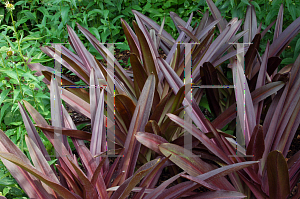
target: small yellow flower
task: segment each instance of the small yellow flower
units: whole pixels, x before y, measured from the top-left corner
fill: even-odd
[[[15,9],[15,8],[13,4],[9,3],[9,2],[8,0],[5,4],[6,9],[10,12],[13,12],[11,11]]]

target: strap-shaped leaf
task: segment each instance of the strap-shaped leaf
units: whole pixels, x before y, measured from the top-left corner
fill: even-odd
[[[191,130],[189,125],[184,125],[184,120],[172,114],[167,114],[168,117],[173,121],[182,127],[183,127],[190,133],[195,137],[201,141],[201,143],[205,146],[213,153],[224,161],[228,163],[230,163],[231,162],[225,153],[210,140],[204,133],[199,130],[193,125]]]
[[[126,21],[121,18],[122,28],[123,26],[124,33],[128,42],[128,44],[132,53],[136,54],[141,60],[142,56],[141,58],[141,52],[140,45],[138,41],[137,37],[131,28]]]
[[[79,130],[77,130],[61,127],[56,127],[48,125],[49,126],[35,125],[41,129],[46,130],[50,132],[61,131],[63,135],[64,135],[72,137],[83,140],[87,140],[90,141],[92,136],[92,134],[91,133]]]
[[[120,165],[121,165],[121,171],[125,171],[125,173],[121,181],[123,183],[125,179],[133,174],[133,170],[135,166],[139,152],[140,143],[136,141],[134,134],[139,131],[144,131],[145,126],[149,118],[151,108],[154,95],[155,85],[155,77],[152,73],[148,78],[145,84],[140,97],[133,116],[131,122],[126,139],[124,146],[125,150],[124,152],[125,156],[122,161]],[[134,151],[136,146],[138,151]],[[132,173],[129,176],[128,173]],[[130,156],[134,156],[133,158]]]
[[[29,154],[30,152],[31,159],[37,169],[38,170],[42,172],[45,175],[49,176],[54,182],[58,184],[60,183],[57,177],[51,168],[49,164],[40,150],[35,144],[31,138],[26,135],[25,138],[26,143],[28,148]],[[49,186],[45,185],[44,187],[49,194],[50,195],[52,195],[57,196],[57,195]]]
[[[40,198],[47,197],[48,193],[46,191],[43,187],[41,183],[36,180],[34,176],[33,176],[25,170],[13,163],[1,157],[1,159],[3,163],[11,174],[20,185],[25,192],[29,197],[36,198]],[[21,150],[12,142],[2,130],[0,130],[0,151],[4,153],[4,152],[8,152],[9,154],[13,154],[17,156],[22,159],[22,161],[26,163],[27,164],[31,164],[27,157],[23,154]],[[48,197],[49,199],[52,197]],[[25,182],[27,183],[22,183]]]
[[[252,101],[253,99],[253,104],[257,103],[264,99],[280,90],[285,84],[285,83],[281,81],[276,81],[278,82],[273,82],[263,86],[257,89],[251,93]],[[231,121],[236,117],[236,103],[234,103],[215,119],[212,123],[216,128],[221,129],[227,124]]]
[[[234,199],[239,198],[243,198],[247,197],[243,194],[239,192],[234,191],[230,191],[218,190],[219,191],[214,191],[202,193],[200,193],[195,196],[190,197],[189,199],[210,199],[215,198],[213,199],[223,198],[227,198]]]
[[[51,160],[47,151],[43,143],[42,142],[40,137],[33,124],[23,106],[19,101],[18,104],[19,108],[23,119],[25,127],[29,136],[32,140],[38,147],[39,148],[46,159],[48,161],[50,161]],[[28,102],[24,101],[23,100],[24,104],[29,104]]]
[[[256,34],[257,32],[257,22],[255,10],[253,5],[248,5],[247,8],[245,21],[244,26],[244,30],[249,30],[244,36],[243,42],[246,43],[250,43]]]
[[[147,199],[151,199],[155,198],[163,192],[167,186],[171,184],[173,182],[180,177],[181,174],[185,173],[186,172],[182,172],[182,173],[180,173],[172,177],[165,181],[160,185],[156,188],[144,198]]]
[[[197,176],[203,173],[210,171],[212,167],[210,165],[203,161],[198,157],[194,154],[188,150],[182,147],[178,146],[174,144],[167,143],[163,143],[158,146],[160,151],[166,156],[167,156],[171,155],[170,160],[180,167],[181,168],[188,173],[193,176]]]
[[[241,123],[244,120],[246,120],[245,121],[245,125],[242,125],[242,129],[245,134],[245,142],[246,146],[247,146],[250,140],[251,134],[256,124],[255,116],[252,98],[251,97],[248,85],[244,74],[243,69],[239,61],[234,61],[232,68],[233,76],[238,78],[233,78],[235,87],[236,87],[235,93],[237,106],[237,112]],[[244,118],[244,111],[245,113],[245,119],[242,119]]]
[[[132,10],[133,13],[136,14],[143,23],[144,24],[150,29],[153,28],[156,32],[157,33],[159,32],[160,28],[160,26],[155,22],[154,21],[143,14],[135,10]],[[173,43],[175,42],[175,41],[171,35],[167,32],[164,30],[162,30],[162,36],[163,36],[169,40]]]
[[[283,20],[283,4],[281,4],[280,9],[278,13],[278,16],[276,22],[274,34],[273,41],[275,41],[279,36],[282,32]]]
[[[267,160],[267,170],[269,189],[269,194],[270,198],[279,199],[286,198],[290,193],[289,176],[288,171],[287,164],[284,157],[280,151],[273,151],[269,153]]]
[[[77,53],[81,59],[83,63],[87,68],[88,71],[90,72],[92,68],[94,68],[96,73],[97,77],[101,79],[105,79],[102,73],[99,69],[96,68],[97,65],[93,57],[87,50],[76,34],[74,30],[69,26],[67,24],[68,34],[69,32],[70,43],[71,43],[73,48]]]
[[[225,19],[223,21],[223,19],[220,12],[212,0],[206,0],[206,1],[213,16],[215,20],[220,20],[218,24],[218,29],[219,27],[220,32],[223,32],[225,28],[226,24]]]
[[[0,152],[0,155],[1,157],[6,159],[17,165],[23,169],[30,173],[37,178],[46,184],[50,187],[60,195],[64,198],[76,199],[80,198],[79,196],[71,192],[59,184],[58,184],[51,179],[51,178],[46,175],[45,175],[36,169],[30,164],[27,163],[20,158],[13,154],[5,152]]]
[[[252,157],[248,159],[254,160],[258,160],[263,157],[262,156],[265,149],[264,146],[264,138],[263,129],[261,125],[256,125],[253,132],[248,146],[247,147],[246,154],[249,155],[253,155],[253,159]]]
[[[115,98],[115,107],[117,111],[118,111],[124,122],[127,128],[128,129],[129,129],[130,123],[133,116],[136,105],[130,98],[125,95],[116,95]]]
[[[155,164],[156,166],[160,160],[161,159],[156,159],[147,163],[138,169],[133,176],[132,176],[122,183],[122,184],[116,191],[112,196],[111,199],[123,199],[127,197],[131,191],[140,181],[150,170],[154,168]]]
[[[136,138],[139,142],[147,147],[152,150],[159,154],[162,154],[160,150],[158,145],[162,144],[163,143],[167,143],[169,142],[162,137],[151,133],[141,132],[137,132],[135,136]]]
[[[277,38],[272,44],[270,47],[269,57],[274,56],[279,56],[285,48],[299,32],[300,30],[300,17],[298,17],[295,21],[288,26]]]

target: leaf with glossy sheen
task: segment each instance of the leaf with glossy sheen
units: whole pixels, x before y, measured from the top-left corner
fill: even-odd
[[[125,157],[122,160],[121,167],[121,171],[125,171],[125,175],[123,177],[121,181],[122,183],[128,176],[128,172],[131,173],[129,176],[133,174],[133,170],[135,166],[137,159],[139,153],[134,150],[136,146],[139,152],[140,143],[135,140],[135,133],[139,131],[144,131],[145,126],[147,122],[149,119],[150,112],[154,95],[155,85],[155,77],[152,73],[148,78],[145,84],[140,97],[133,116],[131,122],[126,139],[124,146],[125,149],[124,154]]]
[[[224,44],[229,40],[232,35],[236,30],[237,29],[231,28],[231,25],[228,25],[213,42],[208,48],[207,50],[197,65],[192,74],[193,78],[198,76],[196,74],[200,75],[199,74],[200,68],[203,64],[204,62],[208,62],[213,56],[222,46]]]
[[[184,125],[184,120],[172,114],[167,114],[170,119],[176,123],[183,127],[190,133],[195,137],[201,141],[201,143],[205,146],[213,153],[224,161],[229,163],[230,161],[226,154],[218,147],[202,132],[193,125],[191,130],[189,127],[189,125]]]
[[[55,183],[51,178],[46,175],[45,175],[36,169],[30,164],[27,163],[20,158],[13,154],[8,153],[4,152],[0,152],[0,155],[1,157],[6,159],[17,165],[23,169],[30,173],[37,178],[46,184],[50,187],[60,195],[64,198],[72,198],[76,199],[80,198],[74,194],[59,184]]]
[[[202,181],[198,181],[201,182],[207,180],[211,181],[211,180],[219,178],[227,175],[231,173],[245,168],[258,163],[260,161],[246,161],[248,162],[244,162],[228,165],[224,166],[220,168],[215,169],[206,173],[199,175],[195,177],[185,175],[181,175],[184,177],[193,181],[197,182],[198,179]]]
[[[78,86],[73,83],[69,81],[64,79],[65,78],[61,78],[61,86],[74,86],[73,88],[71,87],[66,87],[66,91],[67,90],[71,92],[85,101],[89,103],[89,93],[83,89],[81,88],[76,88],[74,87]],[[45,77],[45,78],[51,82],[51,75],[53,74],[47,71],[42,71],[42,73]]]
[[[235,60],[232,66],[232,73],[234,77],[236,76],[237,78],[233,78],[234,82],[234,84],[236,87],[235,92],[237,108],[237,113],[240,120],[242,121],[242,118],[244,118],[244,111],[245,113],[245,124],[246,125],[242,126],[242,129],[245,133],[245,141],[246,147],[250,141],[251,135],[256,124],[255,116],[252,98],[250,94],[249,88],[243,70],[242,66],[240,62]]]
[[[290,193],[289,176],[288,171],[287,164],[284,157],[280,151],[274,151],[270,152],[267,158],[267,170],[269,189],[269,194],[270,198],[275,199],[282,199],[287,197]]]
[[[188,35],[194,42],[199,43],[201,42],[194,36],[196,35],[193,35],[193,33],[189,31],[189,30],[184,27],[179,25],[178,27]]]
[[[89,82],[90,87],[89,90],[90,91],[89,96],[89,101],[86,102],[90,103],[91,109],[91,125],[93,128],[95,121],[96,112],[98,104],[98,101],[100,97],[100,88],[99,81],[97,81],[97,78],[95,74],[95,70],[92,68],[91,70]]]
[[[140,44],[142,55],[144,63],[143,64],[146,71],[148,75],[152,74],[152,72],[155,76],[156,82],[156,86],[159,80],[157,75],[157,71],[154,60],[151,53],[151,50],[145,36],[142,32],[138,25],[136,23],[132,23],[134,28]]]
[[[69,157],[68,158],[70,162],[77,174],[83,187],[84,191],[84,198],[89,199],[97,198],[98,196],[97,191],[96,193],[95,187],[94,187],[86,176],[80,168],[76,165],[75,165],[73,161],[71,161]]]
[[[87,140],[90,141],[92,136],[92,134],[91,133],[79,130],[77,130],[61,127],[56,127],[48,125],[49,126],[35,125],[41,129],[49,131],[54,133],[55,131],[62,132],[62,134],[68,136],[83,140]]]
[[[140,167],[134,174],[134,175],[127,179],[116,191],[112,196],[111,199],[123,199],[127,197],[131,191],[140,181],[150,170],[154,168],[155,164],[156,166],[160,160],[160,159],[156,160],[153,160]]]
[[[257,32],[257,22],[255,10],[253,5],[248,5],[247,7],[246,16],[244,24],[244,30],[249,30],[245,35],[243,39],[244,44],[245,43],[249,43],[253,40],[254,36]]]
[[[33,124],[23,106],[19,101],[18,104],[19,108],[23,119],[25,127],[29,136],[32,140],[38,147],[39,148],[46,159],[48,161],[50,161],[51,160],[47,151],[40,137]],[[24,101],[24,104],[29,104],[28,102]]]
[[[99,154],[104,151],[105,151],[105,138],[106,134],[105,129],[104,108],[104,89],[103,89],[100,94],[97,104],[97,110],[95,116],[95,122],[93,127],[92,128],[92,135],[90,147],[91,154],[94,156]],[[99,157],[95,159],[98,164],[99,161]]]
[[[280,9],[278,13],[278,16],[276,22],[274,34],[273,41],[275,41],[279,36],[282,32],[283,20],[283,4],[281,4]]]
[[[36,181],[34,177],[25,170],[19,167],[15,164],[1,157],[1,160],[8,170],[19,184],[28,196],[34,198],[38,198],[47,197],[48,194],[40,182]],[[17,155],[21,159],[28,164],[31,164],[27,157],[23,154],[21,150],[12,142],[2,130],[0,130],[0,150],[3,152],[8,152],[11,154]],[[48,197],[49,199],[52,197]],[[22,183],[25,182],[27,183]]]
[[[76,34],[74,30],[69,26],[67,24],[67,27],[69,35],[70,43],[72,44],[72,48],[76,51],[78,55],[81,59],[83,63],[87,68],[89,72],[90,72],[92,68],[94,68],[97,76],[98,78],[105,79],[103,75],[99,69],[97,71],[96,66],[97,65],[93,57],[87,50]]]
[[[223,32],[225,28],[226,24],[224,20],[226,19],[223,19],[220,12],[212,0],[206,0],[206,1],[213,16],[215,20],[220,20],[218,24],[218,29],[219,27],[220,32]]]
[[[28,148],[29,153],[33,163],[34,163],[36,169],[40,171],[45,175],[49,176],[55,183],[60,184],[60,183],[57,177],[51,168],[49,164],[40,150],[35,144],[31,138],[26,135],[25,138],[26,143]],[[54,196],[58,195],[51,189],[52,188],[44,184],[44,187],[49,194]]]
[[[186,22],[182,19],[179,16],[179,15],[173,12],[170,12],[170,16],[174,23],[174,24],[177,29],[179,34],[181,33],[181,28],[180,30],[179,26],[184,27],[186,26]],[[190,31],[194,30],[193,29],[189,24],[186,29]]]
[[[143,14],[135,10],[132,10],[132,12],[138,16],[141,21],[150,29],[153,28],[156,32],[157,33],[159,32],[160,28],[160,26],[155,22],[154,21]],[[162,36],[166,37],[169,41],[170,39],[173,44],[175,41],[171,35],[167,32],[164,30],[162,30]]]
[[[58,49],[55,50],[54,48],[50,47],[40,47],[41,50],[50,57],[54,59],[55,59],[56,62],[60,63],[68,69],[73,72],[81,79],[86,83],[88,84],[89,76],[87,75],[88,73],[87,69],[85,67],[82,63],[82,60],[76,55],[68,49],[60,44],[54,44],[54,47],[60,46],[61,50],[59,53],[62,55],[60,56],[55,56],[56,50],[58,51]]]
[[[158,146],[160,151],[166,156],[172,155],[169,159],[173,162],[188,173],[193,176],[196,176],[203,173],[210,171],[212,168],[210,165],[203,161],[198,157],[194,154],[188,150],[182,147],[173,144],[167,143],[163,143]]]
[[[151,133],[141,132],[137,132],[135,136],[138,141],[145,146],[159,154],[162,154],[160,150],[158,145],[162,144],[163,143],[167,143],[169,142],[162,137]]]
[[[147,174],[141,182],[139,186],[141,187],[145,186],[147,188],[151,187],[151,188],[155,186],[157,183],[161,174],[162,173],[164,168],[172,164],[174,164],[169,161],[169,157],[163,157],[161,161]]]
[[[250,73],[251,75],[252,69],[253,71],[252,66],[254,61],[257,53],[256,54],[256,50],[260,49],[259,48],[260,40],[261,40],[261,36],[260,34],[256,34],[253,39],[252,42],[252,44],[250,45],[248,50],[245,55],[245,67],[246,69],[245,74],[250,80],[249,75]]]
[[[60,165],[56,164],[55,165],[59,172],[63,175],[67,182],[69,186],[73,189],[75,193],[81,197],[83,197],[83,194],[82,189],[81,189],[79,184],[75,182],[75,180],[68,174],[67,173]]]
[[[180,173],[172,177],[165,181],[160,185],[156,188],[143,199],[151,199],[155,198],[161,194],[166,188],[169,185],[173,182],[180,177],[181,174],[185,173],[186,172],[182,172],[182,173]]]
[[[170,91],[164,98],[160,100],[159,105],[158,103],[154,110],[150,118],[152,120],[156,121],[158,123],[162,117],[166,116],[162,114],[168,101],[170,100],[170,96],[172,95],[172,91]]]
[[[132,53],[130,53],[130,60],[132,68],[133,73],[135,90],[137,97],[141,96],[140,95],[141,90],[142,90],[145,83],[148,77],[144,67],[142,66],[141,61],[136,54]]]
[[[299,33],[300,29],[300,17],[299,17],[288,26],[277,38],[271,45],[270,48],[269,57],[274,56],[279,56],[285,48],[298,33]]]
[[[131,28],[126,21],[124,21],[121,17],[121,22],[124,32],[124,33],[126,37],[126,39],[128,42],[129,48],[130,46],[131,53],[133,53],[137,56],[140,57],[141,54],[140,49],[140,45],[136,36]],[[131,59],[130,60],[131,62]]]
[[[265,150],[264,141],[263,127],[260,125],[256,125],[253,132],[248,146],[247,147],[246,154],[249,155],[253,155],[253,159],[252,157],[248,159],[254,160],[258,160],[261,159],[264,151]]]
[[[115,98],[115,107],[117,111],[118,111],[122,118],[127,128],[128,130],[129,128],[132,117],[134,114],[134,112],[136,105],[128,96],[124,95],[116,95]]]
[[[217,190],[219,191],[215,191],[200,193],[195,196],[189,197],[189,199],[209,199],[228,198],[226,199],[246,198],[247,196],[239,192],[233,191]]]
[[[122,82],[126,87],[126,92],[130,93],[134,93],[133,83],[131,79],[127,73],[119,63],[114,57],[112,53],[102,44],[97,40],[95,36],[91,34],[88,30],[84,28],[77,23],[77,25],[80,30],[86,37],[89,41],[102,56],[106,62],[108,59],[113,60],[114,60],[115,70],[118,75],[120,75]]]
[[[100,174],[101,176],[100,172],[103,165],[104,164],[107,157],[104,157],[99,164],[96,169],[91,179],[91,182],[93,186],[95,186],[98,178],[99,176]]]
[[[28,102],[24,101],[23,101],[28,111],[36,123],[36,124],[46,126],[48,126],[47,122],[45,120],[40,114],[40,113],[31,106]],[[69,169],[73,172],[75,173],[75,171],[72,167],[68,160],[66,158],[67,155],[70,155],[69,150],[66,149],[65,145],[61,144],[63,145],[59,145],[60,149],[61,150],[57,150],[58,153],[61,158],[68,167],[69,165]],[[50,141],[53,146],[55,145],[54,142],[54,133],[44,130],[42,130],[45,135],[49,141]]]
[[[160,127],[157,122],[153,120],[149,120],[146,125],[145,127],[145,131],[151,133],[153,133],[160,136],[162,135]]]
[[[83,114],[84,115],[89,118],[91,118],[90,109],[90,104],[87,102],[83,100],[74,94],[67,90],[62,88],[61,90],[62,92],[61,98],[73,109],[79,113]]]
[[[281,81],[276,81],[278,82],[273,82],[263,86],[258,89],[254,90],[256,91],[251,92],[251,96],[253,101],[253,104],[257,103],[264,99],[265,99],[278,91],[285,85],[285,83]],[[235,118],[236,118],[236,103],[234,103],[215,119],[212,123],[216,128],[221,129]]]

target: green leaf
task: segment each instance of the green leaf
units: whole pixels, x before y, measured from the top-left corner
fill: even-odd
[[[13,101],[14,103],[20,93],[20,90],[19,89],[15,89],[14,92]]]
[[[19,1],[15,3],[15,6],[24,4],[26,2],[24,1]]]
[[[5,99],[6,99],[7,95],[10,91],[12,89],[6,89],[2,91],[0,95],[0,106]]]
[[[141,7],[137,5],[133,5],[132,8],[132,9],[137,10],[142,10],[142,8]]]
[[[250,4],[255,5],[253,6],[257,8],[259,12],[261,12],[260,7],[257,2],[253,1],[250,2],[252,3]]]
[[[205,108],[206,109],[211,113],[211,112],[208,102],[206,95],[204,97],[203,95],[199,104],[199,106],[201,106]]]
[[[297,41],[295,48],[295,53],[299,51],[300,49],[300,37]]]
[[[89,27],[89,31],[96,37],[96,39],[100,40],[100,35],[98,30],[96,29],[98,28],[92,27],[90,29]]]
[[[292,58],[286,58],[282,60],[281,64],[287,65],[293,63],[294,61],[294,59]]]
[[[36,21],[36,17],[29,11],[26,11],[25,14],[29,20],[30,19]]]
[[[17,27],[22,24],[27,22],[28,18],[21,18],[20,21],[19,19],[15,25]]]
[[[17,183],[16,182],[14,179],[6,177],[6,178],[1,179],[0,181],[0,185],[3,186],[13,186]]]
[[[32,59],[30,63],[30,64],[35,63],[42,63],[52,61],[54,60],[51,58],[46,59],[48,58],[41,58],[39,59]]]
[[[0,124],[5,113],[6,110],[8,110],[6,109],[10,107],[12,103],[7,103],[2,106],[4,107],[1,107],[1,111],[0,122]]]
[[[66,24],[69,14],[70,7],[62,7],[61,10],[62,23],[65,24]]]
[[[74,7],[75,8],[77,8],[76,1],[77,0],[70,0],[72,4]]]
[[[55,160],[47,161],[48,162],[50,166],[56,162],[57,160],[58,159],[53,159]]]
[[[0,69],[0,73],[1,72],[5,74],[11,78],[14,79],[18,81],[18,78],[16,73],[14,72],[16,71],[11,69],[11,68],[9,69]]]
[[[32,40],[39,40],[45,37],[46,36],[41,37],[37,37],[33,35],[30,35],[26,36],[26,37],[22,39],[21,43]]]
[[[114,7],[117,6],[109,0],[104,0],[105,3],[110,5]]]
[[[250,2],[249,4],[248,0],[241,0],[242,2],[250,6]]]

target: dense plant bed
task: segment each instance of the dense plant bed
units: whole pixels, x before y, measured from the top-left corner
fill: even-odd
[[[159,25],[138,11],[132,10],[136,19],[133,23],[133,29],[121,18],[121,22],[130,50],[130,66],[123,67],[106,46],[101,43],[84,27],[77,23],[77,27],[105,61],[100,61],[88,51],[72,27],[67,26],[72,51],[62,45],[42,46],[40,50],[76,75],[81,81],[73,81],[64,75],[59,76],[49,67],[27,61],[28,67],[43,79],[50,91],[51,121],[47,121],[30,103],[23,99],[18,106],[28,134],[25,138],[27,148],[26,155],[12,142],[4,132],[0,130],[0,158],[22,188],[30,198],[143,198],[147,199],[158,198],[268,198],[277,199],[288,198],[299,180],[300,156],[299,150],[288,158],[289,150],[300,123],[300,55],[293,63],[278,71],[281,60],[280,55],[300,30],[300,16],[283,31],[283,4],[279,9],[273,41],[269,41],[261,54],[260,43],[272,25],[263,29],[257,24],[254,6],[248,5],[244,26],[241,20],[234,18],[229,22],[222,18],[219,11],[211,0],[206,0],[212,15],[206,10],[200,22],[192,26],[193,12],[185,22],[174,12],[169,13],[179,34],[176,40],[164,30],[164,21]],[[246,148],[237,145],[234,138],[239,136],[236,124],[238,120],[245,122],[241,126]],[[36,127],[42,132],[55,148],[55,154],[51,149],[44,146]],[[245,55],[240,55],[240,49],[233,44],[241,40],[252,44],[244,47]],[[84,122],[90,123],[89,129],[78,121],[79,114],[85,115]],[[191,53],[192,62],[191,68],[187,67],[187,54]],[[187,148],[185,141],[185,131],[192,137]],[[108,155],[112,146],[116,158],[110,159]],[[73,120],[64,103],[73,109]],[[183,47],[180,43],[191,43],[190,47]],[[213,89],[201,86],[220,85]],[[291,197],[299,199],[299,191]],[[221,85],[232,85],[234,89],[228,88]],[[186,83],[192,75],[192,84]],[[241,67],[245,58],[245,70]],[[167,179],[160,183],[167,173]],[[163,51],[165,55],[160,55],[159,50]]]

